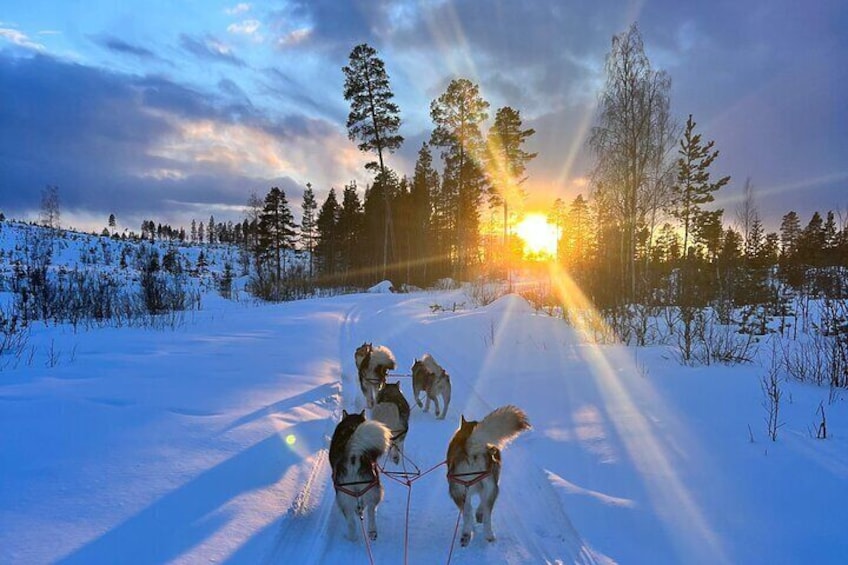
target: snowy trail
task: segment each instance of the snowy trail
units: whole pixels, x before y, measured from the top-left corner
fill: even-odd
[[[439,422],[413,404],[410,378],[396,376],[413,408],[406,448],[408,457],[423,471],[443,461],[448,441],[458,424],[460,411],[468,407],[467,417],[479,417],[509,400],[487,399],[484,391],[477,391],[467,373],[475,364],[473,352],[453,349],[449,335],[456,335],[455,330],[445,331],[438,324],[440,317],[432,315],[429,308],[435,297],[428,295],[399,296],[376,295],[365,297],[346,314],[340,347],[343,372],[342,401],[348,411],[361,410],[364,406],[356,379],[352,356],[354,349],[365,340],[388,345],[398,358],[397,374],[408,374],[414,358],[432,352],[453,376],[453,399],[447,419]],[[501,484],[501,493],[494,515],[494,525],[498,540],[490,544],[479,534],[468,548],[454,548],[452,563],[511,563],[544,562],[592,563],[595,557],[583,544],[568,518],[553,487],[544,472],[530,463],[529,455],[517,445],[507,449]],[[444,466],[412,483],[409,531],[409,563],[444,563],[449,553],[458,511],[448,496]],[[321,563],[368,562],[363,540],[353,543],[343,537],[343,522],[334,506],[334,490],[328,485],[322,492],[323,499],[311,517],[302,519],[296,530],[286,530],[279,555],[307,555]],[[371,545],[375,563],[403,563],[403,555],[407,486],[384,477],[385,498],[378,511],[379,539]],[[444,322],[463,323],[463,315],[441,317]],[[438,299],[450,302],[464,297],[439,295]],[[329,470],[325,468],[326,482],[330,481]],[[387,470],[400,469],[389,463]],[[308,530],[313,536],[298,535]],[[528,504],[536,507],[527,512]],[[321,537],[326,540],[321,550]]]

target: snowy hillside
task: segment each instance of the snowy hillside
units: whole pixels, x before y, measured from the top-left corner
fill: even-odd
[[[494,511],[495,543],[477,534],[467,548],[453,547],[451,563],[841,563],[848,551],[844,525],[848,519],[848,412],[844,400],[829,404],[827,389],[785,382],[778,442],[766,437],[760,365],[682,367],[666,349],[591,345],[562,320],[535,312],[522,298],[511,294],[478,309],[462,290],[401,294],[374,292],[261,306],[226,300],[207,290],[201,307],[173,329],[99,327],[76,332],[66,325],[33,324],[29,341],[31,361],[0,371],[0,563],[369,563],[365,542],[345,540],[343,521],[335,505],[327,458],[328,441],[343,409],[360,411],[364,406],[354,369],[353,350],[365,340],[390,346],[398,360],[397,379],[408,399],[412,394],[408,373],[414,359],[429,351],[452,376],[453,401],[443,422],[413,406],[406,450],[422,471],[442,462],[461,413],[473,420],[506,403],[524,408],[534,428],[505,449],[501,493]],[[408,487],[384,478],[385,497],[377,513],[379,539],[371,544],[375,563],[403,563],[408,493],[408,563],[442,563],[447,561],[458,513],[448,495],[443,466]],[[827,408],[828,440],[816,440],[811,433],[821,400]]]

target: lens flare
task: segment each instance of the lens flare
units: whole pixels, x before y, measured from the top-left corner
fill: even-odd
[[[292,446],[296,443],[296,436],[292,434],[290,434],[286,436],[285,440],[287,444],[287,445]]]

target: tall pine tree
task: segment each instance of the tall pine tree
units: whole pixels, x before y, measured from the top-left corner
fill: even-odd
[[[337,270],[339,247],[338,223],[340,210],[336,195],[335,189],[331,188],[316,218],[316,227],[317,237],[315,252],[321,274],[328,280],[332,280]]]
[[[497,109],[493,126],[488,132],[487,143],[487,161],[490,183],[489,192],[491,205],[503,207],[503,245],[508,246],[509,222],[510,205],[523,201],[525,195],[520,186],[526,181],[526,166],[538,154],[525,151],[522,146],[535,131],[531,128],[522,130],[522,122],[519,111],[508,106]]]
[[[688,248],[694,225],[697,220],[703,205],[714,201],[714,193],[729,182],[730,176],[723,177],[715,182],[710,182],[710,173],[709,168],[718,156],[720,151],[713,149],[715,142],[711,140],[703,145],[700,134],[693,133],[696,125],[690,113],[687,121],[683,137],[680,143],[676,182],[672,187],[672,202],[671,215],[679,221],[683,230],[683,253],[688,255]]]
[[[489,103],[481,97],[478,86],[466,78],[453,79],[443,94],[431,103],[430,110],[432,120],[436,126],[431,137],[431,144],[442,148],[442,156],[445,162],[443,189],[452,196],[451,205],[454,212],[455,240],[460,278],[464,275],[469,263],[475,258],[478,244],[479,206],[487,183],[484,172],[485,152],[480,126],[488,117]]]
[[[311,183],[307,183],[303,194],[302,203],[302,216],[300,229],[302,249],[308,253],[309,259],[309,274],[310,278],[314,276],[314,253],[317,235],[316,217],[317,205],[314,192]]]
[[[367,152],[377,152],[378,162],[369,162],[365,167],[377,171],[385,178],[387,173],[384,161],[384,153],[390,153],[399,148],[404,138],[397,133],[401,123],[398,106],[392,101],[394,97],[384,63],[377,55],[377,50],[366,44],[361,44],[354,47],[349,56],[349,64],[342,69],[345,76],[344,99],[350,102],[350,111],[347,122],[348,137],[353,141],[359,140],[358,149]],[[393,235],[392,216],[387,193],[386,196],[383,241],[383,277],[387,269],[390,239]]]
[[[273,187],[265,197],[263,208],[259,218],[259,243],[263,257],[273,261],[277,281],[281,280],[285,270],[285,251],[293,249],[296,232],[296,225],[284,191],[277,187]]]

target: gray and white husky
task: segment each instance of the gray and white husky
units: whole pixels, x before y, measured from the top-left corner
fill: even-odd
[[[374,347],[372,343],[366,342],[356,349],[354,357],[361,389],[366,401],[367,409],[373,409],[377,393],[385,384],[388,371],[395,369],[396,363],[394,355],[387,347],[379,345]]]
[[[438,419],[445,419],[451,398],[451,384],[449,375],[435,360],[431,355],[425,353],[420,360],[416,359],[412,367],[413,389],[414,398],[418,406],[422,407],[419,393],[424,392],[426,396],[423,408],[424,412],[429,411],[431,399],[435,405],[435,414]],[[443,405],[440,411],[439,398],[441,396]]]
[[[394,463],[398,464],[403,453],[405,440],[409,427],[410,407],[402,393],[399,382],[385,384],[377,394],[376,403],[372,411],[372,418],[385,424],[391,431],[391,443],[389,449],[389,453]]]
[[[377,537],[375,510],[383,498],[383,489],[376,466],[377,460],[389,448],[390,432],[383,423],[365,419],[365,412],[350,414],[343,410],[341,420],[335,429],[330,445],[329,456],[334,486],[336,491],[336,503],[347,521],[348,527],[347,538],[356,539],[356,518],[366,514],[369,538],[375,541]]]
[[[479,503],[475,515],[477,523],[483,523],[486,539],[491,542],[495,540],[490,517],[499,492],[499,478],[501,467],[501,451],[507,443],[531,427],[525,413],[515,406],[507,405],[493,411],[480,421],[467,421],[462,415],[460,426],[451,439],[447,453],[447,474],[450,496],[462,513],[462,534],[460,540],[461,546],[467,546],[473,536],[472,506],[471,499],[472,495],[479,495]]]

